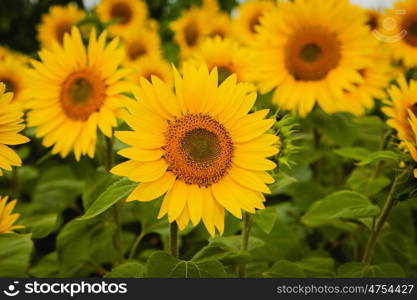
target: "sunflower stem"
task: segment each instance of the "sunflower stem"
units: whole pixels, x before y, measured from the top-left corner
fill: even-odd
[[[251,228],[251,221],[250,214],[246,212],[244,212],[243,217],[243,225],[241,237],[242,237],[242,246],[241,244],[242,251],[247,251],[248,249],[250,232]],[[245,278],[246,274],[246,264],[240,264],[238,268],[239,274],[239,278]]]
[[[137,237],[134,242],[132,247],[129,253],[128,260],[134,259],[133,258],[134,256],[138,247],[145,235],[144,232],[141,232]]]
[[[363,264],[370,264],[373,256],[376,244],[379,234],[393,207],[395,203],[394,193],[395,193],[398,184],[405,176],[409,174],[410,170],[406,169],[401,174],[397,174],[391,186],[391,188],[385,202],[382,210],[378,218],[374,222],[369,239],[368,240],[362,260]]]
[[[174,257],[178,258],[179,256],[178,234],[178,226],[176,222],[175,221],[170,224],[170,254]]]
[[[112,211],[113,213],[113,219],[116,226],[116,230],[115,235],[113,239],[117,255],[116,264],[120,264],[124,262],[124,253],[123,236],[121,216],[121,202],[117,202],[113,207]],[[105,156],[103,161],[103,165],[108,173],[112,167],[114,163],[113,142],[113,138],[105,137],[105,141],[106,147]]]

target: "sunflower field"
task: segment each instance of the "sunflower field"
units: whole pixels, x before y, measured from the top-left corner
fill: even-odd
[[[62,278],[67,277],[136,278],[162,278],[395,277],[417,278],[417,0],[397,0],[389,7],[370,10],[346,0],[176,0],[1,0],[0,15],[0,277]]]

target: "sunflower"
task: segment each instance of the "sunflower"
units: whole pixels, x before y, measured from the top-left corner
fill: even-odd
[[[265,13],[273,10],[275,5],[272,1],[268,0],[252,0],[239,5],[237,13],[237,17],[234,21],[233,27],[236,35],[238,39],[242,42],[246,44],[252,43],[254,39],[257,32],[256,29],[259,24],[260,26],[260,20]]]
[[[417,81],[412,80],[408,83],[403,75],[397,79],[398,85],[391,85],[388,91],[390,99],[386,101],[387,106],[381,109],[389,118],[386,124],[395,129],[400,140],[400,147],[405,148],[405,150],[409,152],[413,160],[417,162],[417,151],[416,147],[417,143]],[[417,170],[414,170],[415,177],[417,177]]]
[[[297,0],[299,1],[281,3],[280,7],[265,15],[261,20],[261,25],[257,27],[259,32],[258,39],[253,48],[254,54],[253,79],[258,82],[261,92],[265,94],[276,87],[273,97],[273,102],[283,107],[304,116],[311,111],[317,101],[327,113],[334,113],[337,109],[335,103],[343,97],[345,91],[350,91],[363,81],[360,71],[372,64],[371,55],[377,51],[377,41],[372,36],[365,22],[366,16],[361,8],[350,5],[347,0],[331,0],[327,1],[313,0]]]
[[[156,56],[150,56],[145,58],[138,62],[135,62],[130,65],[132,72],[128,75],[128,80],[137,85],[140,83],[140,78],[144,78],[149,81],[151,81],[152,76],[155,76],[168,85],[172,86],[173,81],[171,68],[170,64],[161,58]]]
[[[13,225],[17,220],[19,218],[20,214],[16,213],[12,213],[17,201],[15,200],[11,201],[7,204],[8,198],[9,197],[1,197],[0,195],[0,234],[8,233],[12,233],[13,231],[14,230],[24,228],[24,226],[18,225]]]
[[[344,92],[344,97],[336,105],[338,106],[337,110],[339,111],[350,112],[356,115],[363,115],[366,109],[371,109],[374,105],[374,99],[384,99],[386,95],[384,90],[388,85],[391,79],[392,69],[388,55],[380,54],[375,54],[373,59],[374,63],[366,68],[365,68],[360,71],[363,81],[355,86],[355,88],[348,92]]]
[[[371,31],[378,31],[381,29],[383,20],[383,17],[380,11],[372,9],[368,9],[367,11],[366,9],[367,20],[366,18],[366,23]]]
[[[3,46],[0,46],[0,62],[10,58],[23,64],[25,64],[28,62],[28,58],[27,56],[16,51],[14,51]]]
[[[218,69],[219,77],[219,81],[221,82],[226,78],[232,74],[236,74],[238,82],[247,82],[251,58],[250,53],[247,48],[243,47],[236,41],[228,38],[223,39],[218,36],[216,37],[207,39],[198,47],[190,58],[190,62],[197,66],[204,62],[207,65],[210,71],[215,67]]]
[[[182,231],[190,221],[195,226],[202,220],[212,237],[217,230],[221,235],[224,229],[224,215],[225,209],[238,218],[242,217],[242,209],[252,213],[257,209],[263,209],[265,199],[262,193],[271,193],[265,183],[271,183],[275,180],[265,171],[274,169],[276,164],[266,158],[279,152],[276,146],[278,139],[275,135],[265,133],[275,122],[271,119],[264,119],[269,110],[263,110],[248,114],[256,99],[256,93],[249,93],[245,85],[237,83],[236,75],[229,76],[219,87],[217,69],[209,72],[207,66],[203,64],[198,69],[185,63],[182,76],[174,69],[175,92],[156,77],[152,77],[152,84],[142,78],[141,85],[133,92],[139,101],[133,101],[128,107],[131,114],[124,119],[133,130],[116,132],[116,137],[131,147],[121,150],[119,154],[130,159],[113,168],[111,172],[140,183],[126,200],[150,201],[165,194],[158,218],[168,215],[169,222],[176,222]]]
[[[112,127],[117,125],[116,114],[122,109],[125,96],[121,94],[129,89],[126,83],[123,79],[128,72],[123,69],[118,69],[124,57],[124,48],[118,48],[118,38],[114,39],[106,46],[106,32],[102,33],[97,40],[95,30],[92,30],[87,48],[83,45],[79,29],[73,26],[71,34],[65,34],[63,46],[55,42],[50,49],[44,49],[38,53],[42,62],[32,60],[31,63],[34,69],[30,71],[30,92],[32,99],[27,103],[30,110],[28,114],[28,126],[36,128],[36,137],[43,137],[43,146],[52,147],[52,154],[60,153],[61,157],[66,157],[73,149],[76,160],[80,159],[81,154],[94,157],[96,143],[97,127],[108,137],[112,137]]]
[[[43,15],[41,23],[37,27],[38,34],[37,35],[38,41],[41,43],[42,47],[46,47],[51,44],[52,41],[56,41],[61,44],[62,44],[65,33],[69,33],[72,27],[79,23],[85,16],[85,12],[81,10],[74,4],[71,3],[65,6],[61,6],[57,5],[51,6],[48,13]]]
[[[28,97],[27,90],[27,81],[26,77],[27,73],[27,66],[19,60],[17,60],[12,57],[8,57],[0,62],[0,82],[4,83],[6,87],[6,92],[12,92],[13,94],[12,102],[18,103],[20,105],[24,105]]]
[[[218,36],[222,38],[224,38],[229,37],[229,38],[233,37],[232,23],[231,19],[229,15],[225,13],[218,12],[210,15],[208,14],[205,15],[207,19],[206,23],[208,28],[206,33],[208,37],[214,37]]]
[[[18,105],[12,103],[13,93],[5,93],[6,85],[0,82],[0,154],[0,176],[3,175],[2,169],[10,171],[12,170],[12,166],[21,166],[22,162],[20,158],[8,145],[15,145],[24,144],[30,140],[26,137],[18,133],[23,130],[25,126],[22,118],[23,114]]]
[[[128,65],[134,62],[150,56],[162,57],[162,53],[159,35],[157,32],[146,29],[132,31],[124,35],[123,34],[126,63]]]
[[[179,45],[181,51],[181,55],[185,57],[189,56],[198,46],[201,42],[206,36],[208,32],[208,26],[206,26],[206,17],[205,11],[197,7],[193,7],[183,12],[180,18],[172,22],[170,26],[174,33],[174,38],[175,42]]]
[[[145,22],[147,18],[148,14],[148,10],[146,4],[141,0],[101,0],[102,1],[97,5],[96,10],[99,16],[102,21],[108,23],[112,23],[109,27],[109,32],[113,35],[118,35],[122,34],[127,31],[136,30],[142,26]]]
[[[383,21],[381,32],[376,32],[376,37],[387,43],[391,51],[392,57],[396,60],[400,61],[407,67],[412,67],[417,66],[417,2],[413,0],[407,0],[403,1],[399,1],[394,4],[394,8],[387,11],[387,14]]]

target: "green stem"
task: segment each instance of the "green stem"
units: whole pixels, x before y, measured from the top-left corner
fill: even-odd
[[[175,221],[170,224],[170,254],[174,257],[178,258],[179,256],[178,234],[178,226],[176,222]]]
[[[134,256],[138,247],[145,235],[144,232],[141,232],[137,237],[134,242],[132,247],[129,253],[128,259],[130,260],[133,259]]]
[[[116,264],[120,264],[124,262],[124,253],[123,236],[121,216],[121,202],[117,202],[113,207],[112,211],[113,213],[113,219],[116,226],[116,230],[114,238],[114,245],[116,250],[117,256]],[[105,155],[103,162],[104,168],[105,166],[106,171],[110,171],[114,164],[113,142],[112,138],[105,137],[106,148]]]
[[[242,251],[247,251],[248,249],[250,232],[251,228],[251,223],[250,214],[244,211],[243,218],[242,238],[241,242],[243,243],[241,245]],[[240,264],[238,268],[239,274],[239,278],[245,278],[246,274],[246,264]]]
[[[406,170],[399,174],[397,174],[392,185],[380,215],[374,222],[371,233],[366,246],[362,262],[366,264],[371,264],[372,258],[378,237],[380,232],[392,209],[395,203],[394,193],[395,193],[398,184],[402,178],[409,174],[410,170],[406,168]]]

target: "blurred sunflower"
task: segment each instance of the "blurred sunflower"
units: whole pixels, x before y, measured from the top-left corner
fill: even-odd
[[[363,115],[366,109],[370,109],[374,107],[374,99],[384,99],[386,96],[384,89],[390,84],[392,69],[390,65],[390,61],[388,56],[380,53],[374,55],[373,64],[361,70],[360,71],[363,81],[355,86],[355,88],[350,91],[345,91],[344,96],[336,105],[338,106],[337,110],[340,111],[350,112],[356,115]]]
[[[2,46],[0,46],[0,62],[10,58],[11,59],[17,61],[18,61],[23,64],[29,63],[28,62],[28,57],[25,55],[7,48]]]
[[[123,69],[118,69],[124,57],[124,49],[118,46],[119,42],[118,38],[114,39],[106,46],[106,32],[102,33],[97,40],[95,30],[91,33],[87,49],[83,44],[78,28],[73,27],[71,33],[64,36],[64,44],[53,43],[51,49],[44,49],[38,53],[42,62],[32,60],[31,63],[34,69],[30,71],[30,92],[33,98],[27,103],[30,110],[28,114],[28,126],[36,128],[36,137],[43,137],[43,146],[52,147],[52,154],[60,153],[61,157],[65,157],[73,150],[77,161],[83,153],[94,158],[96,142],[97,127],[108,137],[112,137],[112,127],[117,126],[116,113],[122,109],[124,96],[120,94],[128,90],[127,84],[123,79],[128,71]]]
[[[17,104],[12,104],[13,93],[5,93],[6,85],[0,82],[0,153],[0,176],[3,175],[2,169],[10,171],[12,170],[12,166],[21,166],[22,162],[20,158],[8,145],[17,145],[27,143],[30,139],[18,133],[26,127],[23,123],[23,113]]]
[[[239,6],[237,12],[237,17],[234,21],[233,25],[235,33],[237,37],[242,42],[246,44],[252,43],[255,37],[256,33],[256,27],[260,24],[260,20],[265,13],[270,11],[274,9],[275,5],[273,1],[267,0],[252,0],[244,3]]]
[[[113,35],[120,35],[127,31],[135,30],[139,29],[143,25],[144,25],[148,15],[148,10],[146,5],[144,1],[140,0],[101,0],[101,2],[97,5],[96,10],[101,20],[106,23],[111,23],[108,28],[109,32]]]
[[[220,83],[232,74],[236,74],[238,82],[247,82],[251,58],[250,53],[246,48],[242,46],[236,41],[228,38],[224,39],[218,37],[206,39],[194,52],[189,61],[196,66],[202,65],[200,63],[205,63],[210,71],[217,66],[219,77],[219,81]]]
[[[8,197],[1,197],[0,195],[0,234],[11,233],[13,232],[13,230],[24,228],[24,226],[18,225],[14,225],[14,224],[20,216],[20,214],[16,213],[12,213],[15,206],[17,202],[16,200],[10,201],[8,204]]]
[[[154,56],[150,56],[140,60],[142,61],[131,63],[130,67],[132,71],[128,76],[128,80],[137,85],[140,84],[140,78],[144,78],[149,81],[151,81],[152,76],[155,76],[168,85],[172,86],[173,81],[171,67],[169,63],[164,60],[160,57]]]
[[[142,101],[132,101],[128,107],[131,114],[124,119],[133,131],[116,131],[116,137],[132,147],[121,150],[119,154],[130,159],[113,168],[112,173],[123,176],[140,183],[127,200],[151,201],[165,194],[158,218],[168,215],[169,222],[177,222],[180,229],[184,229],[191,219],[192,224],[196,225],[202,220],[212,237],[217,230],[221,235],[224,229],[224,208],[238,218],[242,217],[242,209],[252,213],[257,209],[263,209],[265,199],[262,193],[271,193],[265,183],[271,183],[275,180],[265,171],[275,168],[276,164],[265,158],[278,153],[277,136],[265,133],[275,122],[271,119],[264,119],[269,110],[264,110],[248,114],[256,99],[256,93],[249,93],[245,85],[236,83],[236,75],[229,76],[219,87],[216,68],[210,73],[203,63],[198,69],[185,63],[182,76],[174,69],[175,94],[166,84],[154,77],[151,83],[142,79],[141,84],[134,92],[135,96]]]
[[[23,63],[21,61],[17,60],[12,57],[9,57],[4,60],[0,61],[0,82],[4,83],[6,87],[6,92],[12,92],[13,94],[12,102],[17,103],[24,106],[26,101],[28,97],[27,90],[27,66]]]
[[[304,116],[311,111],[317,101],[326,113],[334,113],[337,108],[335,103],[344,97],[344,91],[350,91],[363,81],[360,71],[372,64],[371,54],[377,51],[377,41],[371,35],[369,30],[365,24],[365,15],[362,9],[352,5],[346,0],[330,0],[325,2],[317,0],[300,0],[298,1],[281,3],[280,7],[265,15],[261,20],[261,24],[258,28],[258,39],[254,48],[253,79],[257,81],[262,93],[268,92],[275,88],[273,102],[284,108]]]
[[[232,26],[232,22],[230,17],[229,15],[225,13],[218,12],[211,15],[207,14],[205,15],[207,19],[206,23],[208,28],[207,31],[207,36],[210,37],[214,37],[218,36],[222,38],[231,37],[233,36]]]
[[[63,38],[65,33],[69,33],[72,27],[78,24],[85,16],[85,12],[77,7],[75,4],[71,3],[65,6],[56,5],[51,6],[48,13],[43,15],[40,23],[37,28],[37,37],[42,47],[46,47],[51,44],[52,41],[56,41],[61,44],[63,43]]]
[[[372,9],[368,9],[367,11],[366,9],[367,20],[366,18],[366,23],[371,31],[375,31],[373,30],[379,31],[381,28],[383,20],[383,17],[380,11]]]
[[[123,35],[126,63],[128,65],[134,62],[150,56],[154,56],[161,57],[162,55],[160,40],[159,36],[157,32],[146,29],[142,29],[136,30]]]
[[[180,18],[172,22],[170,26],[174,33],[174,38],[175,42],[179,45],[181,51],[181,55],[185,57],[189,56],[198,46],[207,34],[208,29],[205,22],[206,18],[204,10],[196,7],[192,7],[192,8],[183,12]]]
[[[389,118],[387,122],[388,125],[396,130],[398,136],[401,142],[400,146],[404,146],[405,148],[410,154],[413,160],[417,162],[417,151],[416,147],[417,143],[417,81],[411,81],[407,83],[406,77],[402,76],[397,79],[398,85],[391,85],[388,91],[390,98],[391,99],[386,101],[387,106],[381,109]],[[414,170],[415,177],[417,177],[417,171]]]
[[[417,2],[414,0],[405,0],[401,1],[398,1],[394,4],[394,8],[388,10],[384,21],[384,25],[377,37],[384,41],[391,50],[392,57],[396,60],[400,61],[407,67],[413,67],[417,65]]]

